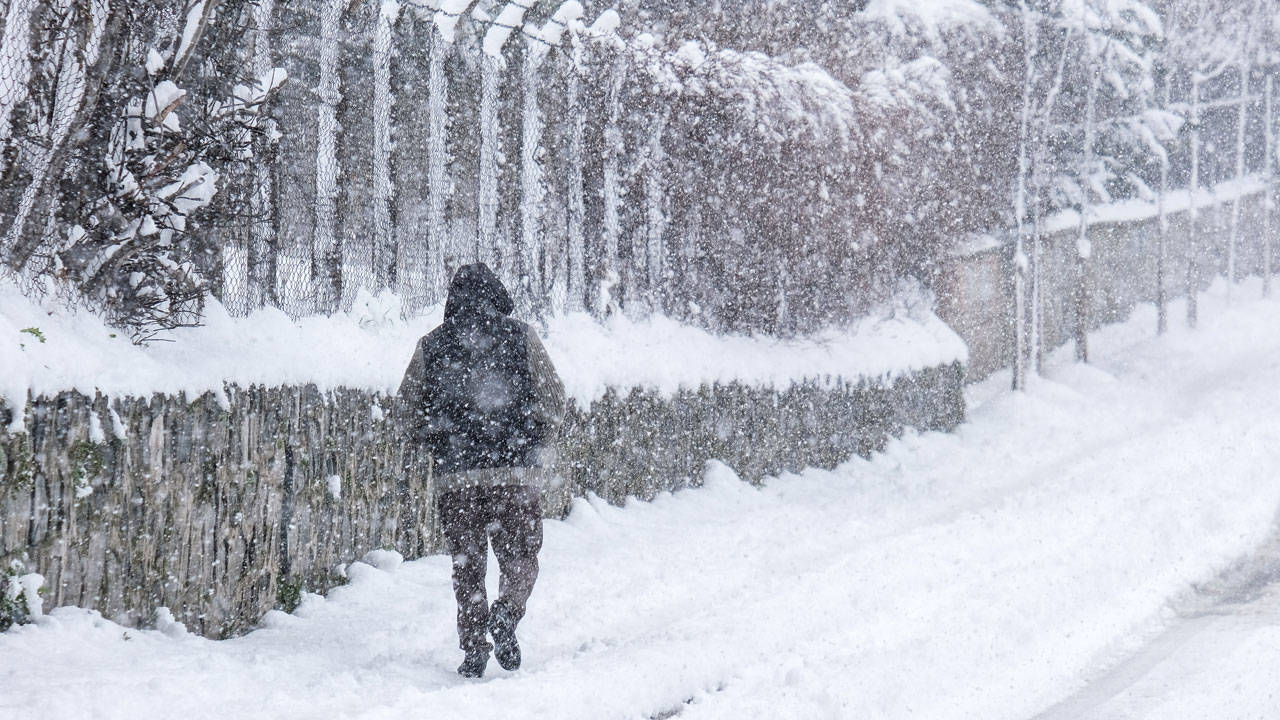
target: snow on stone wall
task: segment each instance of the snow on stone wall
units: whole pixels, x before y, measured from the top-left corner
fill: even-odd
[[[24,433],[0,432],[0,564],[16,560],[44,574],[49,604],[92,608],[127,625],[150,621],[159,607],[173,608],[176,620],[209,637],[225,637],[251,629],[268,609],[295,606],[302,591],[323,592],[342,582],[342,566],[381,548],[393,547],[409,559],[440,550],[431,485],[423,466],[396,434],[392,399],[385,394],[348,390],[321,391],[312,387],[226,388],[219,394],[108,398],[71,392],[37,398],[25,407]],[[730,462],[747,479],[813,466],[831,468],[855,454],[868,455],[909,424],[925,430],[950,430],[964,418],[963,366],[953,363],[882,381],[807,383],[779,391],[736,384],[704,386],[665,397],[655,391],[611,392],[585,407],[572,406],[558,445],[560,485],[546,491],[547,514],[563,515],[572,497],[593,493],[615,503],[700,483],[704,464],[713,458]]]
[[[1159,268],[1159,240],[1162,222],[1156,204],[1131,200],[1091,209],[1087,233],[1092,251],[1085,264],[1087,325],[1092,329],[1126,319],[1138,303],[1155,303],[1161,274],[1167,299],[1186,296],[1190,284],[1202,290],[1227,270],[1230,219],[1237,199],[1243,200],[1239,223],[1244,229],[1237,252],[1240,275],[1260,274],[1266,266],[1267,243],[1261,182],[1251,177],[1243,182],[1229,181],[1197,193],[1194,204],[1188,192],[1173,193],[1166,203],[1164,268]],[[979,380],[1011,364],[1014,350],[1013,327],[1012,246],[988,237],[947,259],[936,288],[937,313],[963,340],[968,349],[969,381]],[[1044,265],[1044,344],[1049,350],[1070,342],[1076,330],[1079,214],[1066,212],[1047,218],[1042,252]]]
[[[29,394],[50,396],[69,389],[112,397],[220,393],[224,383],[273,387],[314,384],[321,389],[355,388],[378,392],[394,392],[419,338],[442,322],[443,308],[438,305],[408,320],[401,319],[396,295],[361,296],[349,312],[292,320],[279,310],[266,308],[247,318],[232,318],[216,304],[208,309],[205,326],[172,331],[160,342],[138,347],[91,313],[37,302],[13,285],[0,285],[0,391],[0,401],[20,406]],[[669,397],[678,391],[715,383],[734,383],[785,390],[790,385],[829,376],[855,381],[896,375],[967,359],[964,343],[931,312],[928,295],[908,290],[871,316],[806,339],[780,339],[764,336],[718,335],[662,317],[634,321],[617,314],[602,324],[581,311],[551,318],[539,330],[572,398],[584,408],[608,393],[639,387]]]

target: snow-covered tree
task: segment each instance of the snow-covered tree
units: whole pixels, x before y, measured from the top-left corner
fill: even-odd
[[[257,149],[270,142],[262,127],[262,106],[286,78],[280,69],[252,78],[227,74],[228,67],[242,68],[240,24],[253,9],[247,0],[197,1],[166,3],[59,2],[43,6],[31,22],[40,39],[31,45],[31,74],[26,101],[10,119],[19,121],[30,143],[12,142],[14,162],[6,164],[5,189],[21,195],[3,206],[9,213],[2,254],[10,267],[29,279],[60,278],[71,282],[63,290],[98,305],[114,321],[143,338],[158,329],[197,322],[211,279],[207,270],[218,266],[213,247],[195,240],[192,229],[217,193],[222,175],[248,169]]]

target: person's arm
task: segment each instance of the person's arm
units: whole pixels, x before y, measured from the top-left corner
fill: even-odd
[[[425,360],[423,344],[420,340],[398,390],[403,428],[409,437],[418,443],[427,441],[426,434],[428,424],[425,381]]]
[[[537,442],[542,442],[553,435],[564,419],[565,407],[565,394],[563,384],[557,374],[550,358],[533,328],[529,326],[526,331],[526,342],[534,397],[532,419],[537,436]]]

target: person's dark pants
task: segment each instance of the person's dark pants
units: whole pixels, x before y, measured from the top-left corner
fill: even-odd
[[[492,647],[486,638],[489,609],[485,584],[488,542],[490,537],[500,570],[499,600],[508,608],[513,624],[522,619],[539,570],[537,554],[542,544],[542,514],[539,488],[523,486],[497,486],[459,489],[443,492],[439,497],[439,513],[446,545],[452,557],[453,585],[458,607],[457,620],[460,647],[465,651],[488,650]]]

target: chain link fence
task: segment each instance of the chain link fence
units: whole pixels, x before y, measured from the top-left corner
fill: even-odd
[[[261,77],[280,65],[289,74],[252,128],[257,155],[221,169],[215,203],[174,238],[232,316],[273,305],[294,317],[350,310],[364,295],[394,292],[406,317],[442,301],[453,270],[476,259],[491,262],[527,315],[578,310],[659,312],[719,330],[802,332],[857,314],[907,272],[886,247],[930,230],[904,226],[892,193],[911,194],[902,167],[888,171],[858,133],[875,139],[911,108],[892,106],[877,117],[873,102],[812,68],[792,68],[761,55],[702,49],[674,51],[620,36],[608,12],[588,24],[559,11],[502,23],[470,13],[452,16],[419,2],[226,0],[219,9],[222,33],[191,53],[187,80],[227,84],[216,72],[232,59],[247,77]],[[133,34],[109,22],[106,0],[6,0],[0,69],[0,221],[0,258],[27,278],[63,272],[60,265],[84,228],[108,238],[95,250],[104,256],[131,252],[127,234],[144,235],[147,227],[90,227],[100,214],[74,178],[96,176],[118,133],[132,130],[120,113],[151,114],[125,108],[129,95],[110,95],[152,63],[155,38],[174,35],[164,62],[177,62],[189,2],[111,3],[110,12],[151,24]],[[1228,144],[1209,129],[1231,128],[1237,108],[1208,96],[1200,120],[1209,142]],[[93,259],[81,263],[79,279],[101,297],[111,290],[92,276]],[[1218,181],[1233,170],[1209,152],[1200,170]],[[181,112],[184,124],[210,100],[193,92]],[[1186,187],[1184,149],[1177,149],[1173,182]],[[896,141],[915,159],[932,148]],[[1250,119],[1249,146],[1261,131]]]

